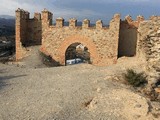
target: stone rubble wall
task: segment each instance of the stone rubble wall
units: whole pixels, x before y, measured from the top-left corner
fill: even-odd
[[[149,77],[148,79],[150,83],[151,84],[155,83],[159,78],[160,80],[160,17],[154,16],[153,15],[150,19],[150,20],[142,22],[139,27],[138,30],[138,43],[137,48],[138,58],[144,61],[146,61],[147,70],[149,75]]]

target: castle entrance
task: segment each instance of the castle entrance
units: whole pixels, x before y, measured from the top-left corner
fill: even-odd
[[[96,46],[95,45],[92,40],[87,37],[78,35],[74,35],[69,37],[68,37],[63,41],[59,47],[57,54],[58,56],[58,62],[62,65],[72,64],[71,61],[73,59],[78,62],[81,61],[79,62],[84,62],[96,65],[99,59],[99,58]]]
[[[87,47],[84,45],[80,43],[76,42],[77,43],[72,43],[67,49],[65,53],[65,65],[70,65],[84,63],[91,63],[90,58],[90,53]]]

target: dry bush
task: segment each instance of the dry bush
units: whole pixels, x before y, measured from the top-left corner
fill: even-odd
[[[137,73],[133,70],[132,69],[128,69],[126,73],[125,72],[124,77],[127,82],[135,87],[139,87],[146,84],[147,83],[146,76],[143,72],[139,73]]]

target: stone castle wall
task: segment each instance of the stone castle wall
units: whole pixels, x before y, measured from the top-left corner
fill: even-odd
[[[91,56],[91,62],[96,65],[106,65],[116,63],[117,57],[118,42],[119,32],[120,17],[119,15],[115,15],[113,19],[111,20],[110,24],[110,28],[104,28],[101,20],[96,21],[96,26],[91,28],[89,22],[89,20],[85,19],[82,26],[78,27],[76,26],[77,20],[73,19],[70,20],[70,22],[69,27],[63,27],[64,21],[62,18],[57,18],[56,22],[56,26],[52,26],[52,13],[46,10],[42,11],[42,21],[41,18],[41,14],[37,13],[36,12],[33,19],[29,19],[29,13],[19,8],[16,12],[16,58],[17,60],[22,59],[25,53],[25,46],[31,45],[35,45],[33,44],[39,42],[42,44],[41,51],[49,55],[56,61],[63,65],[65,64],[65,51],[71,44],[76,42],[84,44],[90,50]]]
[[[81,43],[86,46],[89,50],[91,55],[91,60],[92,64],[101,66],[116,63],[117,59],[118,43],[119,33],[120,19],[120,15],[116,14],[110,22],[110,27],[108,28],[104,28],[101,20],[98,20],[95,27],[90,27],[89,20],[85,19],[81,27],[77,26],[76,25],[77,20],[75,19],[70,19],[69,22],[69,26],[64,26],[64,19],[62,18],[57,18],[56,21],[56,25],[54,26],[50,24],[50,21],[52,21],[52,15],[51,13],[47,11],[43,11],[42,14],[42,30],[43,28],[42,35],[42,42],[41,51],[49,55],[56,61],[63,65],[65,64],[65,54],[66,50],[71,44],[76,43]]]
[[[135,56],[139,59],[146,62],[153,61],[159,61],[159,30],[160,26],[159,17],[152,16],[150,20],[144,20],[143,16],[138,16],[134,22],[130,16],[126,16],[124,21],[120,20],[120,14],[115,14],[109,24],[109,27],[103,27],[103,22],[99,19],[94,27],[90,27],[90,21],[86,19],[83,21],[82,26],[77,26],[77,20],[73,18],[69,20],[69,26],[64,26],[64,18],[56,18],[56,25],[52,25],[52,20],[53,14],[45,9],[42,12],[42,14],[36,12],[33,19],[29,19],[29,13],[23,10],[19,9],[16,12],[16,60],[21,59],[25,53],[24,46],[30,43],[33,45],[33,43],[37,43],[41,44],[41,51],[50,56],[58,63],[65,66],[65,52],[69,46],[75,43],[80,43],[86,46],[89,50],[92,64],[96,65],[103,66],[116,63],[118,57],[127,56]],[[148,69],[154,67],[148,67]]]

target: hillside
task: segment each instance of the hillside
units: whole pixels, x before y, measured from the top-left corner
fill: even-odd
[[[15,35],[15,21],[14,17],[12,18],[13,17],[3,15],[2,17],[0,14],[0,36],[11,36]]]
[[[15,51],[15,18],[12,16],[4,15],[0,15],[0,61],[3,61],[8,60],[11,55],[14,55]]]

